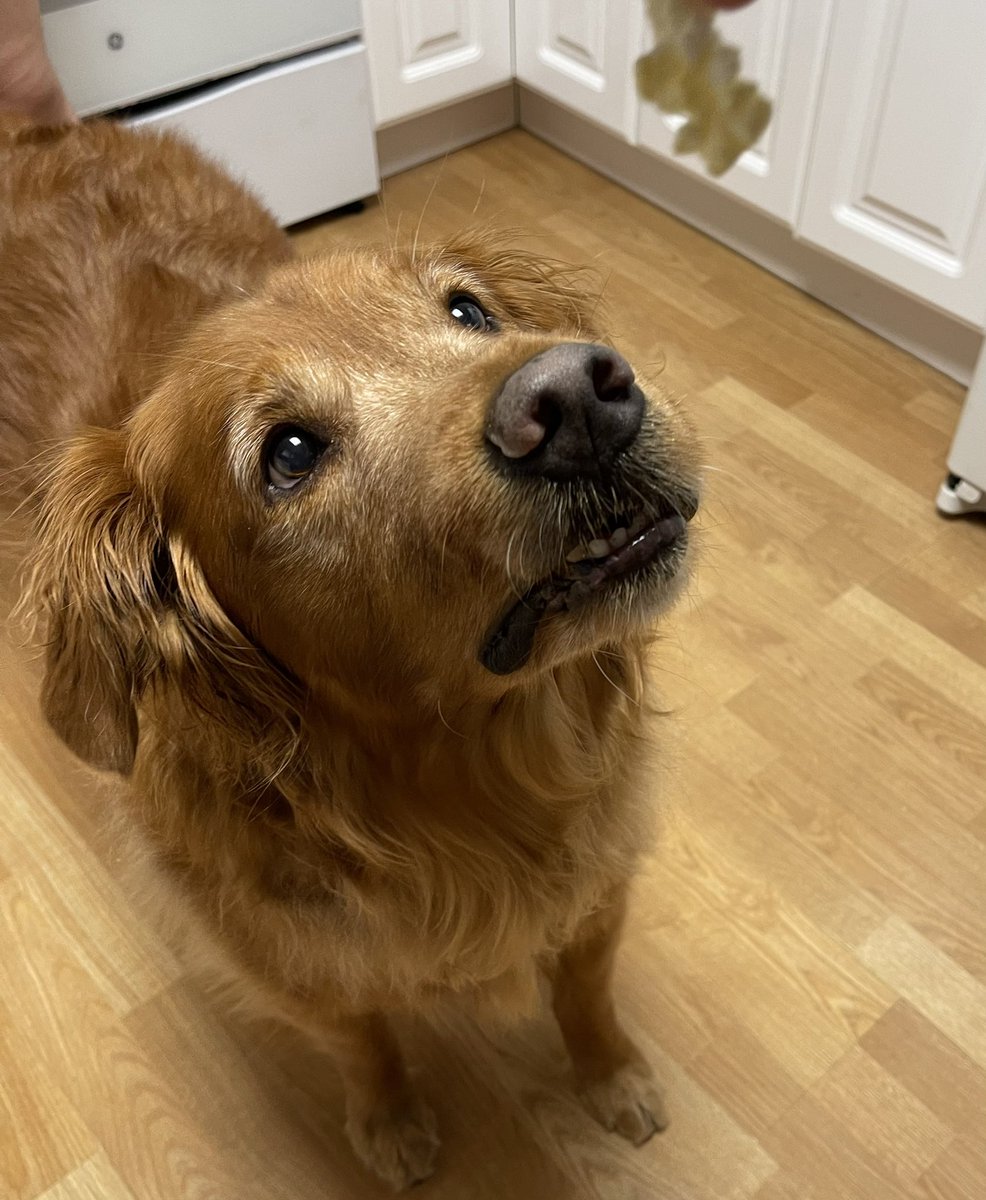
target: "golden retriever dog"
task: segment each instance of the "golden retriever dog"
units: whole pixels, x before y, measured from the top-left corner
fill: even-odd
[[[157,907],[171,915],[191,963],[221,978],[244,1008],[295,1026],[335,1060],[347,1090],[347,1133],[363,1162],[397,1188],[429,1176],[438,1146],[433,1116],[412,1087],[388,1018],[458,997],[499,1015],[531,1012],[543,972],[586,1106],[605,1127],[641,1144],[664,1122],[646,1063],[615,1017],[610,984],[629,880],[648,837],[650,797],[646,656],[654,622],[682,588],[699,488],[695,446],[684,417],[591,327],[588,299],[554,267],[480,238],[420,249],[367,248],[296,262],[275,222],[238,186],[178,139],[98,124],[47,132],[6,117],[0,125],[0,452],[9,479],[28,461],[38,503],[28,602],[46,643],[42,709],[57,734],[89,765],[129,777],[122,823]]]

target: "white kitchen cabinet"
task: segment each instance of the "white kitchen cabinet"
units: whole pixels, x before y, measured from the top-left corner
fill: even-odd
[[[244,70],[358,36],[361,26],[359,0],[280,0],[276,5],[228,0],[78,0],[41,0],[45,41],[69,100],[81,115],[102,112]]]
[[[642,0],[517,0],[515,9],[516,67],[519,81],[630,140],[634,131],[637,104],[633,66],[640,45],[643,16]]]
[[[374,146],[365,49],[359,41],[351,41],[273,64],[142,109],[139,113],[126,119],[131,126],[173,130],[186,136],[227,168],[234,177],[244,180],[284,226],[376,193],[379,186]],[[327,98],[332,104],[332,124],[324,122]]]
[[[814,244],[980,328],[986,318],[986,5],[982,0],[837,0],[799,234]]]
[[[284,0],[276,5],[224,0],[41,0],[45,41],[54,66],[71,102],[82,115],[109,113],[131,126],[175,130],[221,163],[263,201],[282,224],[290,224],[368,197],[379,189],[366,50],[362,42],[359,0]]]
[[[445,105],[511,81],[513,70],[510,0],[395,0],[362,0],[377,125],[382,126],[438,106]]]
[[[720,179],[709,181],[790,225],[795,224],[802,184],[806,169],[819,84],[823,66],[833,0],[761,0],[749,8],[718,14],[717,25],[725,41],[740,48],[742,59],[742,77],[754,80],[775,105],[773,119],[758,144],[750,150]],[[684,118],[661,112],[655,105],[642,101],[639,106],[636,136],[638,144],[671,159],[673,142]],[[704,165],[696,155],[672,159],[680,168],[705,176]],[[650,23],[645,21],[640,53],[654,45]]]

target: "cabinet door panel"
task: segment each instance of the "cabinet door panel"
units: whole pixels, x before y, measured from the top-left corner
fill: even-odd
[[[397,0],[362,0],[377,124],[384,125],[425,110],[453,102],[508,82],[512,75],[510,0]]]
[[[946,7],[934,0],[839,0],[814,152],[799,232],[808,240],[974,324],[981,325],[986,317],[986,66],[986,6],[979,0],[951,0]]]
[[[719,15],[716,23],[726,41],[741,48],[743,78],[750,78],[774,103],[774,115],[762,138],[723,178],[711,182],[793,226],[806,165],[833,0],[761,0],[750,7]],[[639,145],[671,158],[674,138],[684,119],[663,113],[650,103],[641,102],[636,132]],[[701,160],[694,155],[672,160],[690,173],[705,173]],[[643,33],[648,48],[652,34],[648,24]]]
[[[632,71],[642,18],[641,0],[519,0],[515,7],[517,75],[520,81],[628,139],[632,133],[634,102]]]

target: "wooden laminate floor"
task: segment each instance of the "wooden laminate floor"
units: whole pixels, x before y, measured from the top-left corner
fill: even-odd
[[[666,385],[687,395],[709,447],[704,568],[665,636],[662,681],[677,733],[662,843],[639,886],[618,977],[619,1005],[665,1081],[673,1126],[639,1151],[598,1130],[568,1093],[559,1039],[548,1020],[502,1036],[407,1029],[412,1055],[444,1128],[442,1170],[421,1194],[432,1200],[983,1200],[986,1179],[986,521],[943,522],[931,505],[962,396],[954,383],[523,133],[512,132],[390,181],[382,208],[302,230],[297,241],[304,253],[401,232],[439,238],[475,221],[519,227],[532,249],[596,265],[615,339],[639,364],[663,364]],[[214,1008],[128,904],[95,831],[105,796],[39,724],[28,657],[7,636],[0,661],[0,1195],[7,1200],[367,1200],[384,1194],[353,1161],[341,1133],[341,1095],[331,1070],[291,1038],[243,1027]]]

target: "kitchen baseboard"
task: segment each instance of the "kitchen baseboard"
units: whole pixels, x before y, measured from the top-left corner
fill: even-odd
[[[796,239],[788,227],[680,170],[647,151],[635,147],[528,88],[520,87],[518,97],[520,126],[720,242],[967,386],[983,343],[983,333]]]
[[[377,130],[377,150],[381,176],[385,178],[514,127],[518,124],[515,84],[511,82],[497,89],[410,118]]]

